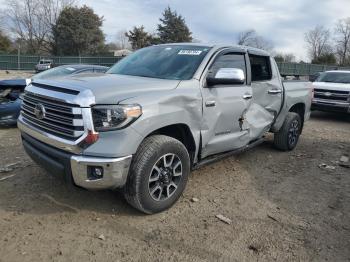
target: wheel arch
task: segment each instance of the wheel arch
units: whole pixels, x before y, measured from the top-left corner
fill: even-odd
[[[300,132],[301,134],[303,129],[304,123],[305,113],[305,109],[306,107],[304,103],[297,103],[293,105],[289,110],[289,112],[293,112],[298,114],[300,116],[301,120],[301,128]]]
[[[195,140],[193,135],[189,126],[183,123],[176,123],[178,124],[173,124],[161,127],[150,132],[145,138],[146,138],[153,135],[165,135],[176,139],[183,143],[187,150],[190,156],[191,164],[191,166],[194,162],[196,153],[196,148],[197,148]]]

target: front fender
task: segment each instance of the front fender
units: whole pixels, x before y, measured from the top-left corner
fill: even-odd
[[[166,92],[152,92],[127,99],[122,101],[122,104],[141,104],[143,115],[128,127],[124,129],[120,130],[104,132],[100,132],[100,137],[98,141],[84,150],[83,154],[86,155],[112,157],[120,157],[135,154],[139,146],[148,135],[159,129],[170,125],[179,124],[183,124],[188,126],[193,136],[198,152],[200,137],[200,128],[202,116],[202,98],[199,89],[199,85],[197,80],[190,80],[186,81],[182,81],[177,88]],[[195,157],[197,157],[197,151]]]
[[[199,88],[199,82],[196,80],[189,80],[187,81],[182,81],[176,89],[165,92],[133,98],[123,101],[123,104],[132,104],[136,103],[142,105],[143,114],[131,127],[144,139],[145,137],[159,129],[170,125],[183,124],[189,127],[196,144],[196,148],[199,149],[200,133],[202,118],[202,97]]]

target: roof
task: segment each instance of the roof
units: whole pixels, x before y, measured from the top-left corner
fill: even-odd
[[[217,50],[225,48],[232,48],[248,52],[253,54],[257,54],[266,56],[270,56],[270,53],[264,50],[252,47],[239,45],[229,44],[221,44],[201,43],[189,43],[185,42],[187,43],[174,43],[160,44],[163,45],[178,45],[191,46],[195,46],[208,47],[213,48]]]

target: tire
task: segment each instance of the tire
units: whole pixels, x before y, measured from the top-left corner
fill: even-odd
[[[274,146],[278,149],[284,151],[288,151],[292,150],[296,147],[300,134],[301,134],[302,122],[299,114],[293,112],[289,112],[286,117],[284,122],[282,126],[278,132],[274,134]]]
[[[179,141],[170,137],[162,135],[155,135],[147,138],[142,142],[133,158],[130,169],[127,182],[124,188],[124,196],[128,203],[138,210],[147,214],[157,213],[165,210],[169,208],[178,200],[185,188],[190,171],[190,158],[188,152],[183,144]]]

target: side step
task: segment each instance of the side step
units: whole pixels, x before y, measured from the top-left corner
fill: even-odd
[[[235,150],[222,153],[207,157],[202,160],[192,167],[192,170],[195,170],[200,168],[206,165],[219,161],[223,159],[237,154],[248,150],[264,142],[264,137],[254,141],[243,147],[239,148]]]

